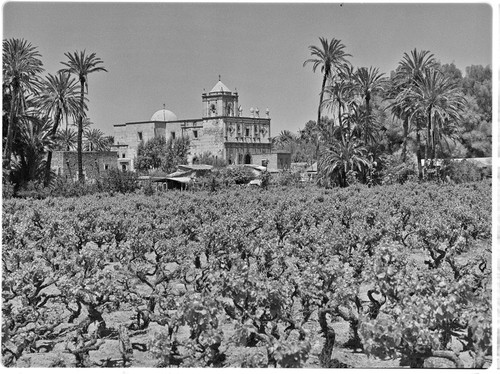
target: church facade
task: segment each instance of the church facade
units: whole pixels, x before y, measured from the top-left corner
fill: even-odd
[[[202,117],[198,119],[191,119],[179,120],[175,114],[165,108],[154,113],[149,121],[139,122],[130,122],[114,125],[114,135],[115,143],[111,148],[118,153],[118,165],[121,170],[134,170],[134,162],[140,142],[145,142],[154,137],[163,136],[167,139],[187,136],[190,140],[190,151],[188,162],[195,163],[202,154],[209,153],[216,158],[225,160],[229,164],[252,164],[252,156],[261,155],[255,159],[262,159],[262,155],[271,154],[272,142],[270,131],[271,122],[268,109],[262,118],[258,109],[250,108],[250,116],[244,116],[237,92],[232,92],[219,80],[209,93],[202,93]]]

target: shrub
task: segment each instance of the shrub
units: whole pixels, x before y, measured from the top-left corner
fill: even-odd
[[[143,191],[146,196],[150,196],[154,195],[155,191],[155,190],[152,185],[152,183],[153,182],[149,181],[148,182],[143,189]]]
[[[242,166],[235,166],[231,167],[224,168],[219,170],[218,176],[222,184],[226,185],[238,184],[236,185],[244,184],[248,184],[252,180],[256,178],[252,170],[246,167]]]
[[[101,191],[106,192],[113,192],[126,193],[133,192],[139,188],[139,186],[136,173],[129,171],[121,171],[117,169],[111,169],[99,182],[100,187]]]
[[[81,183],[77,181],[67,180],[59,177],[54,180],[53,186],[50,190],[50,196],[57,197],[78,197],[96,193],[100,192],[100,186],[96,183]]]
[[[13,197],[14,195],[14,184],[9,181],[4,174],[3,178],[2,189],[2,197],[3,199],[7,199]]]
[[[271,175],[266,169],[261,175],[261,184],[260,186],[265,189],[267,189],[269,184],[270,184]]]
[[[44,187],[42,182],[31,181],[19,188],[15,194],[16,197],[25,198],[40,199],[44,199],[50,195],[50,189]]]
[[[472,162],[465,160],[460,161],[444,160],[440,168],[439,173],[441,179],[445,180],[450,179],[456,183],[461,183],[477,181],[481,180],[483,178],[483,174],[478,166]]]
[[[272,181],[276,184],[280,186],[291,186],[296,185],[300,183],[300,172],[295,172],[293,173],[289,171],[285,170],[284,170],[273,176]]]
[[[408,159],[404,162],[400,161],[399,157],[392,155],[388,155],[383,161],[383,167],[381,172],[382,176],[381,182],[385,185],[398,183],[402,184],[416,177],[416,166],[412,160]]]

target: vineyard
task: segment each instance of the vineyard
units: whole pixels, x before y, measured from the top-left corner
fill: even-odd
[[[218,192],[167,192],[147,197],[142,194],[117,195],[101,194],[79,198],[15,199],[3,200],[2,359],[5,366],[96,367],[124,366],[181,367],[488,367],[491,362],[491,182],[487,181],[457,185],[444,185],[419,183],[379,187],[352,186],[344,189],[294,188],[249,189],[244,187]]]

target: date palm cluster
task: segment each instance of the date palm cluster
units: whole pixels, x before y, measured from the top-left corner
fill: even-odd
[[[55,74],[48,74],[42,77],[44,70],[41,56],[36,47],[25,39],[14,39],[3,40],[3,120],[3,169],[7,174],[9,181],[24,184],[31,181],[41,181],[47,186],[53,177],[51,173],[52,154],[53,150],[72,150],[76,147],[78,154],[78,178],[83,181],[82,150],[104,150],[109,148],[109,143],[100,130],[90,128],[91,123],[86,116],[88,97],[88,74],[107,70],[102,66],[103,61],[93,53],[82,52],[65,53],[66,61],[62,62],[63,68]],[[68,126],[76,123],[77,131]],[[66,123],[65,129],[60,129],[62,122]]]
[[[374,112],[373,103],[376,96],[389,104],[382,110],[388,110],[403,122],[402,162],[406,161],[408,137],[414,132],[417,139],[415,145],[420,178],[422,176],[421,159],[425,159],[426,164],[432,165],[437,156],[436,148],[441,146],[442,139],[452,133],[453,128],[461,118],[462,111],[466,103],[462,91],[440,70],[437,61],[429,51],[413,51],[404,54],[395,73],[389,78],[380,73],[378,68],[370,67],[354,68],[348,59],[351,55],[345,51],[345,46],[340,40],[320,38],[320,46],[309,45],[311,58],[304,62],[304,66],[312,63],[313,71],[320,70],[323,75],[316,126],[316,160],[318,160],[319,183],[325,185],[337,185],[343,187],[349,184],[349,179],[353,178],[368,183],[380,153],[379,145],[386,129]],[[420,148],[422,134],[424,138],[424,154],[422,155]],[[332,120],[323,114],[330,112]]]

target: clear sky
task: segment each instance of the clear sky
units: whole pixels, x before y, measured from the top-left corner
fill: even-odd
[[[486,4],[327,4],[161,3],[10,3],[3,6],[3,38],[25,38],[39,49],[47,73],[54,73],[61,68],[65,52],[87,49],[102,58],[109,73],[95,73],[89,77],[89,117],[96,126],[111,136],[113,124],[135,121],[145,121],[164,104],[181,119],[201,118],[201,95],[204,88],[208,91],[216,84],[220,73],[223,83],[231,89],[237,88],[244,115],[248,116],[250,107],[259,107],[261,115],[270,108],[272,136],[285,129],[296,131],[316,116],[322,75],[312,72],[312,65],[303,67],[303,63],[309,56],[308,45],[319,45],[319,36],[340,39],[345,45],[354,67],[369,66],[379,67],[381,72],[388,73],[396,68],[404,53],[414,48],[431,50],[442,63],[454,62],[465,74],[465,67],[474,64],[491,64],[492,44],[492,8]]]

